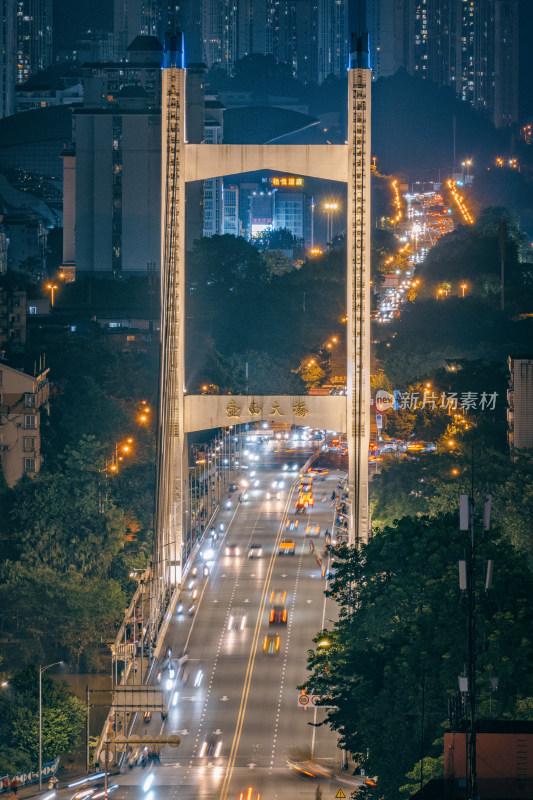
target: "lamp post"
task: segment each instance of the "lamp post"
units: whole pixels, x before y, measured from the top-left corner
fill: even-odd
[[[462,296],[464,299],[465,295],[465,291],[468,287],[468,285],[464,282],[460,284],[460,287],[462,291]]]
[[[55,306],[54,305],[54,291],[58,289],[58,286],[54,284],[47,284],[47,288],[50,290],[51,294],[51,307]]]
[[[129,436],[129,438],[119,443],[115,443],[115,452],[110,469],[114,472],[118,472],[118,462],[123,460],[123,456],[119,456],[119,448],[123,449],[124,453],[128,453],[133,442],[133,438]]]
[[[63,661],[58,661],[43,667],[41,664],[39,667],[39,791],[42,792],[42,673],[54,666],[63,663]]]
[[[326,244],[331,243],[332,237],[332,212],[337,211],[339,207],[338,203],[334,202],[326,202],[324,205],[324,209],[326,210],[327,218],[327,240]]]

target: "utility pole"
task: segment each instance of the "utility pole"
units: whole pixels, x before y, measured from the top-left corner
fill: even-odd
[[[460,530],[469,532],[465,560],[459,562],[459,581],[461,590],[466,596],[467,630],[467,679],[466,692],[468,704],[468,719],[465,731],[466,759],[466,800],[479,800],[477,789],[477,746],[476,691],[476,544],[473,495],[461,494],[460,499]],[[483,526],[484,535],[489,529],[490,525],[491,495],[485,495]],[[485,591],[490,588],[492,577],[492,561],[488,561],[487,568]]]
[[[89,773],[90,759],[90,691],[88,683],[86,686],[86,700],[87,708],[86,731],[86,772]]]

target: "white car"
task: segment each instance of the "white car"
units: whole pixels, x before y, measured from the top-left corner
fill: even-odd
[[[261,558],[263,554],[263,549],[261,544],[250,544],[248,551],[248,558],[252,559],[253,558]]]

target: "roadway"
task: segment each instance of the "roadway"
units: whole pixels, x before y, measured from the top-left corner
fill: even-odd
[[[187,576],[183,598],[185,610],[194,601],[196,609],[193,617],[176,613],[169,626],[164,648],[172,648],[171,665],[186,651],[189,656],[186,666],[171,679],[165,660],[159,666],[170,709],[166,722],[155,712],[147,725],[140,714],[135,733],[167,734],[178,733],[182,741],[178,748],[163,747],[160,765],[127,769],[116,781],[119,785],[112,795],[118,800],[144,797],[148,800],[207,798],[236,800],[251,787],[264,800],[293,797],[315,798],[317,782],[301,777],[287,766],[287,758],[309,758],[338,774],[338,781],[326,777],[320,780],[323,797],[334,797],[341,785],[348,797],[352,788],[341,774],[337,736],[326,726],[315,728],[308,723],[322,721],[325,710],[299,708],[296,686],[305,679],[307,654],[315,634],[336,616],[336,604],[324,597],[325,581],[316,557],[323,552],[325,528],[332,529],[333,511],[329,499],[343,473],[332,471],[321,480],[315,479],[315,506],[293,531],[286,525],[297,518],[293,512],[299,472],[283,471],[283,464],[302,466],[310,451],[283,444],[251,445],[245,473],[251,485],[246,502],[239,505],[235,491],[230,509],[223,507],[216,521],[224,524],[224,532],[213,545],[208,578],[202,575],[208,541],[197,556],[198,577]],[[272,589],[287,590],[288,625],[268,628],[269,596]],[[230,610],[245,609],[246,624],[243,630],[227,630]],[[278,555],[279,540],[288,533],[296,537],[295,555]],[[280,634],[279,653],[263,653],[263,637],[270,632]],[[219,756],[201,755],[203,743],[211,739],[222,742]],[[312,538],[315,549],[312,553],[305,530],[307,522],[320,526],[320,535]],[[282,479],[281,499],[266,500],[266,491]],[[263,557],[249,559],[247,554],[250,543],[262,544]],[[240,554],[224,555],[227,544],[238,544]],[[150,792],[143,791],[143,782],[152,773]]]

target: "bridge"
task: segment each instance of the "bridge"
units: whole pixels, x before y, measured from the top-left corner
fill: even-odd
[[[368,486],[368,453],[370,400],[370,163],[371,72],[368,66],[368,49],[361,37],[351,58],[348,74],[348,139],[344,145],[216,145],[190,144],[186,142],[185,73],[182,47],[166,53],[162,81],[162,223],[161,240],[162,344],[158,452],[152,620],[154,625],[180,584],[183,572],[184,519],[188,509],[188,433],[261,420],[275,420],[297,425],[303,424],[345,432],[348,445],[348,485],[352,511],[348,539],[353,544],[367,541],[369,532]],[[187,182],[263,169],[297,172],[305,176],[347,182],[347,396],[214,396],[186,394],[185,383],[185,186]]]

